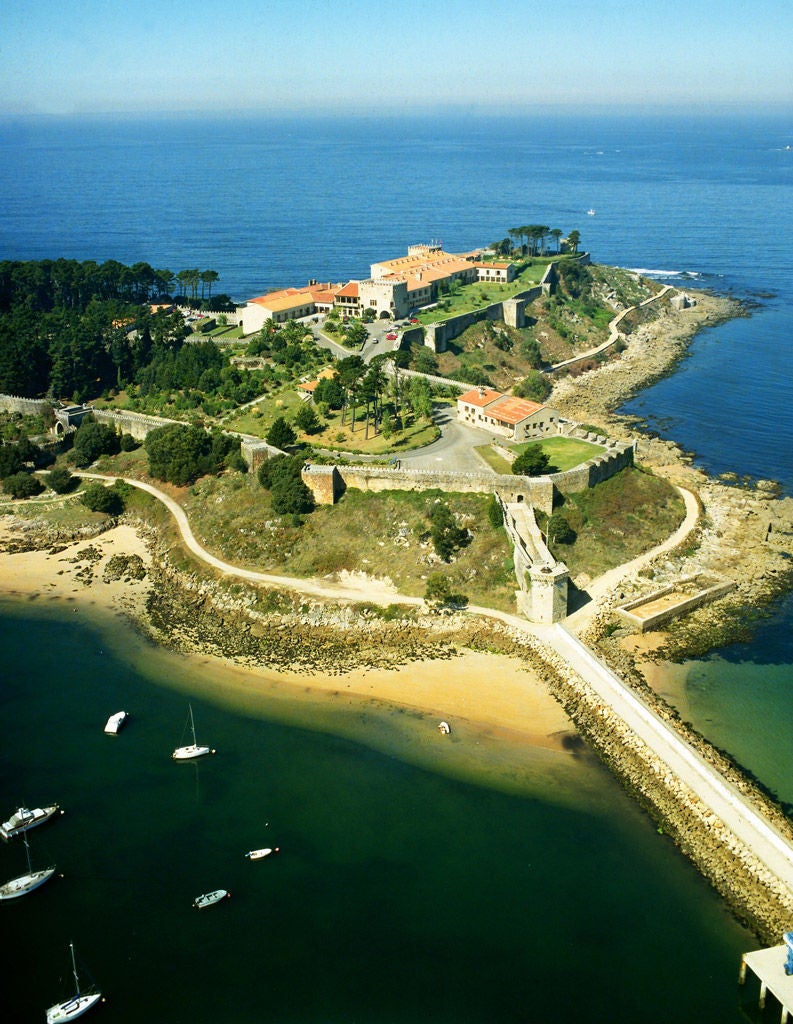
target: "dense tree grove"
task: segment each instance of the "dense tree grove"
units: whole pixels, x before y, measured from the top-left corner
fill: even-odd
[[[221,373],[224,356],[188,355],[177,359],[188,331],[180,313],[166,308],[152,310],[151,302],[171,303],[173,285],[179,276],[138,262],[130,268],[111,260],[102,264],[61,259],[53,261],[0,261],[0,391],[28,397],[50,394],[56,397],[83,400],[94,397],[107,389],[142,382],[145,389],[164,388],[164,382],[173,381],[172,387],[196,387],[193,381],[209,368]],[[204,288],[212,281],[197,277]]]

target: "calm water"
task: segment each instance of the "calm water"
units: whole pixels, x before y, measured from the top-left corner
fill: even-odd
[[[15,914],[14,970],[46,992],[64,942],[74,931],[91,966],[114,996],[106,1019],[340,1021],[639,1019],[671,1021],[741,1020],[734,980],[737,951],[752,941],[730,922],[717,901],[606,779],[590,814],[568,801],[581,779],[534,787],[522,798],[449,780],[345,740],[202,705],[196,709],[224,756],[200,766],[173,766],[167,757],[185,701],[163,688],[164,668],[139,654],[112,667],[80,627],[18,621],[8,613],[3,695],[2,791],[9,809],[17,799],[46,800],[54,780],[70,815],[40,836],[71,876]],[[627,407],[695,454],[705,468],[775,478],[793,493],[793,398],[788,353],[793,327],[793,293],[787,253],[793,210],[793,119],[608,118],[179,121],[17,121],[0,124],[0,258],[92,258],[218,270],[220,289],[241,300],[280,285],[366,276],[371,261],[401,254],[409,243],[437,239],[457,251],[505,236],[507,228],[530,221],[579,232],[595,260],[638,268],[687,287],[710,286],[758,301],[752,316],[702,333],[678,371]],[[727,649],[689,667],[691,720],[790,801],[793,601],[788,600],[753,644]],[[264,842],[245,814],[252,808],[277,825],[291,856],[253,866],[238,860],[239,851]],[[189,898],[219,884],[235,889],[235,900],[198,920],[189,913]],[[110,711],[127,703],[136,714],[135,726],[112,746],[97,727]],[[158,1014],[143,1011],[150,983],[157,985]],[[2,849],[0,866],[12,873],[11,850]],[[23,1003],[30,1020],[41,1003]]]
[[[4,1020],[40,1020],[41,1008],[68,988],[66,952],[70,939],[110,1000],[101,1013],[104,1021],[234,1022],[441,1022],[619,1020],[673,1021],[740,1020],[736,972],[740,952],[755,941],[735,924],[701,879],[602,770],[587,761],[560,770],[552,784],[524,752],[504,772],[526,776],[523,796],[467,784],[324,731],[316,716],[309,731],[283,723],[283,707],[246,714],[216,701],[192,698],[199,736],[219,749],[216,758],[176,765],[170,758],[185,721],[187,677],[181,659],[150,649],[121,627],[104,634],[70,614],[8,605],[0,622],[0,642],[9,671],[2,686],[0,788],[9,809],[16,798],[62,802],[66,816],[30,834],[35,864],[56,863],[65,876],[21,902],[4,906],[3,961],[17,983],[3,986]],[[229,888],[233,899],[201,914],[190,907],[195,894],[219,887]],[[130,724],[117,738],[101,732],[108,713],[122,707],[131,712]],[[23,852],[17,843],[0,847],[0,875],[15,875]],[[389,715],[368,712],[357,730],[364,740],[387,729]],[[259,845],[279,845],[279,857],[252,864],[241,855]],[[559,786],[579,791],[578,800],[560,799]],[[435,724],[416,724],[416,741]]]

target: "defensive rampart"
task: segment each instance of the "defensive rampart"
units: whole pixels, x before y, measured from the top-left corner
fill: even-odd
[[[52,402],[46,399],[34,399],[2,394],[0,397],[0,411],[19,413],[22,415],[38,415],[44,412],[48,408],[52,408]]]
[[[138,440],[143,440],[151,430],[161,427],[178,423],[179,421],[147,415],[129,411],[121,411],[102,409],[94,409],[93,413],[95,420],[113,426],[118,433],[128,433]]]

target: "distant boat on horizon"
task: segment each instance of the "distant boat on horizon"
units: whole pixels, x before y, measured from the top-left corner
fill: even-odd
[[[193,742],[188,745],[179,747],[175,749],[172,755],[173,759],[179,760],[194,759],[212,753],[216,753],[209,746],[197,744],[193,713],[191,704],[189,704],[189,713],[188,720]]]
[[[27,835],[23,833],[23,839],[26,852],[27,866],[27,873],[12,879],[0,886],[0,900],[5,900],[23,896],[33,891],[50,879],[56,870],[55,866],[33,872],[31,861],[29,844]]]
[[[587,212],[587,215],[591,216],[595,216],[596,212],[594,208],[590,208]]]
[[[70,943],[70,947],[72,963],[72,969],[76,991],[73,997],[49,1007],[46,1012],[47,1024],[59,1024],[76,1019],[84,1014],[102,999],[102,994],[93,985],[91,992],[81,993],[78,977],[73,943]]]

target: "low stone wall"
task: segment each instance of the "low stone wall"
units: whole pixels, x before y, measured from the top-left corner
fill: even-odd
[[[707,587],[688,597],[683,597],[672,605],[646,616],[636,615],[635,610],[675,591],[682,585],[697,581],[689,578],[670,585],[616,608],[616,612],[623,621],[636,628],[642,633],[656,629],[664,624],[697,608],[716,600],[735,589],[736,585],[734,581],[724,580]]]
[[[46,408],[51,408],[53,403],[46,399],[34,399],[2,394],[0,397],[0,411],[16,413],[23,415],[38,415],[44,412]]]
[[[500,302],[491,304],[483,308],[475,310],[428,325],[425,329],[424,344],[436,352],[441,352],[445,351],[449,341],[453,340],[474,324],[487,320],[495,321],[506,320],[504,304],[516,300],[522,300],[524,304],[532,301],[541,295],[545,289],[541,284]]]

